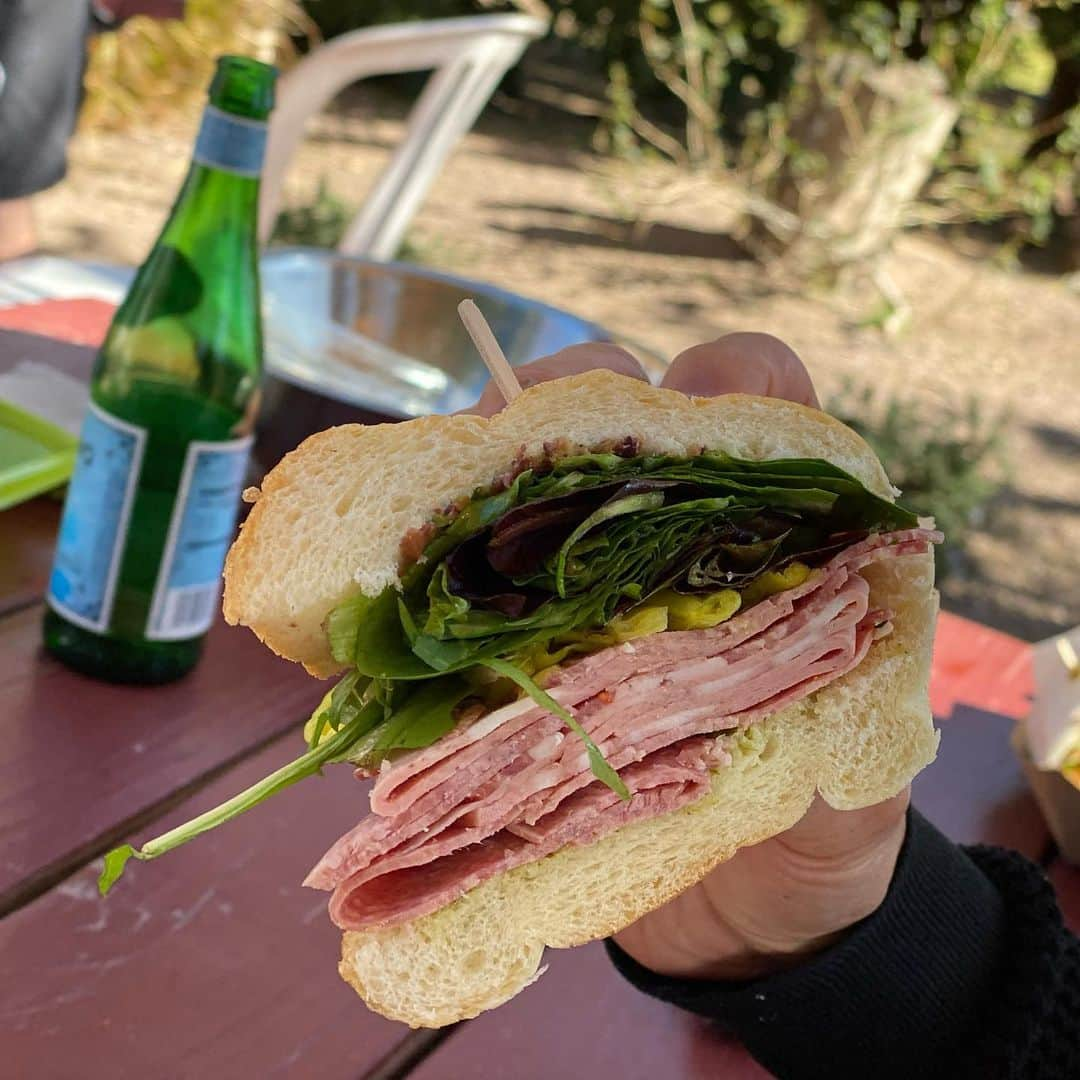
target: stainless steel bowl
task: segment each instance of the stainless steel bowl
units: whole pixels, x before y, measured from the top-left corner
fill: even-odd
[[[561,310],[479,282],[405,264],[377,262],[316,249],[282,249],[268,252],[261,261],[268,370],[279,379],[389,416],[404,417],[453,412],[477,400],[488,374],[456,312],[462,299],[474,297],[513,366],[581,341],[612,341],[609,331]]]
[[[337,423],[407,418],[434,413],[451,413],[476,401],[489,375],[459,319],[456,306],[468,296],[476,301],[513,366],[580,342],[613,340],[613,335],[598,325],[487,284],[405,264],[377,262],[318,249],[277,249],[266,253],[260,262],[264,303],[266,377],[257,448],[259,459],[267,468],[309,434]],[[634,345],[642,364],[655,376],[664,368],[659,359]]]

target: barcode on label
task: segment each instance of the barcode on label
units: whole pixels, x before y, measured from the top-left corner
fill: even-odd
[[[196,636],[205,632],[212,623],[218,604],[218,583],[171,589],[166,593],[157,625],[155,637],[170,639],[179,639]]]
[[[217,609],[222,570],[234,530],[251,440],[251,436],[217,443],[194,440],[188,446],[154,589],[146,635],[149,640],[178,640],[202,635],[210,627]]]

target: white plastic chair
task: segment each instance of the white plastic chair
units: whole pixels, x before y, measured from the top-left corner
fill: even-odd
[[[394,258],[408,225],[454,145],[469,130],[506,71],[516,62],[529,42],[546,34],[545,19],[514,14],[468,17],[381,26],[349,32],[317,48],[281,79],[270,126],[259,216],[259,236],[265,244],[276,220],[284,172],[309,120],[345,87],[370,76],[434,69],[410,115],[407,134],[344,234],[339,251],[384,260]]]

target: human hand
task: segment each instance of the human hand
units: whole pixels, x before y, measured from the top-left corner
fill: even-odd
[[[742,850],[694,886],[614,936],[621,948],[645,967],[663,975],[709,979],[752,979],[797,963],[836,942],[855,923],[873,913],[886,895],[905,834],[908,790],[880,804],[856,811],[835,811],[818,796],[802,820],[783,834]],[[673,361],[661,385],[700,397],[739,392],[782,398],[818,408],[818,401],[809,374],[793,350],[767,334],[739,333],[688,349]],[[523,386],[601,366],[644,380],[643,370],[629,353],[612,345],[590,344],[573,347],[516,370]],[[497,389],[490,385],[472,411],[489,417],[504,405]]]

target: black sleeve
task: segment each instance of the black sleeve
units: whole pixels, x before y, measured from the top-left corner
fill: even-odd
[[[750,982],[726,983],[661,977],[638,964],[610,941],[607,948],[618,970],[642,991],[718,1022],[742,1040],[756,1059],[780,1077],[904,1077],[908,1080],[935,1077],[1080,1077],[1080,941],[1065,928],[1051,886],[1039,869],[1018,854],[991,847],[958,848],[913,810],[892,884],[883,905],[836,946],[795,969]]]
[[[67,145],[73,131],[82,97],[82,80],[86,62],[86,39],[91,18],[88,0],[0,0],[0,201],[30,196],[57,184],[66,175]]]

